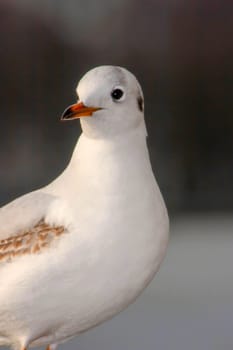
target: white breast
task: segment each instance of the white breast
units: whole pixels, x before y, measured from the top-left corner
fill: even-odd
[[[76,225],[77,234],[74,240],[78,239],[75,245],[73,267],[76,274],[76,288],[74,288],[74,297],[77,301],[77,313],[74,317],[79,325],[79,331],[90,327],[117,313],[132,301],[142,291],[152,278],[157,270],[165,253],[168,236],[168,222],[167,211],[152,172],[145,140],[140,132],[128,135],[127,139],[122,138],[121,142],[115,143],[111,140],[93,140],[82,136],[74,153],[70,167],[64,175],[70,178],[70,173],[75,174],[79,180],[77,187],[78,196],[73,192],[70,199],[74,204],[74,216],[77,220]],[[75,178],[71,181],[75,182]]]

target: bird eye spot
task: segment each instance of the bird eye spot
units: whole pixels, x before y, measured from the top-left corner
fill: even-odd
[[[117,101],[121,100],[124,94],[125,93],[121,90],[123,89],[117,88],[115,88],[111,93],[111,97],[114,98],[112,99]]]

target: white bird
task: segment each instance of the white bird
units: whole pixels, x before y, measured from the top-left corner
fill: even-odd
[[[77,88],[78,102],[66,109],[61,120],[81,118],[82,133],[76,145],[70,162],[62,174],[47,186],[23,196],[0,208],[0,345],[9,345],[18,350],[23,350],[31,346],[48,345],[48,349],[54,349],[56,345],[114,316],[135,300],[152,279],[159,267],[167,247],[169,226],[166,208],[153,174],[146,144],[146,133],[142,90],[134,75],[125,69],[117,66],[103,66],[90,70],[80,81]]]

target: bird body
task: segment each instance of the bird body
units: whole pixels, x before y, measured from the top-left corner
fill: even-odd
[[[69,164],[62,174],[50,184],[43,188],[19,198],[0,209],[0,258],[0,345],[10,345],[19,348],[60,343],[110,318],[121,311],[136,298],[153,278],[165,254],[168,238],[168,220],[167,211],[152,171],[146,143],[146,134],[143,113],[139,113],[135,101],[135,114],[142,115],[138,120],[127,121],[124,128],[118,127],[116,119],[108,123],[106,118],[111,111],[104,99],[105,89],[96,98],[96,87],[107,80],[107,88],[122,87],[134,81],[132,95],[141,90],[128,71],[117,67],[106,66],[90,71],[79,84],[78,91],[82,102],[82,113],[91,113],[90,109],[83,111],[84,106],[102,106],[99,108],[91,107],[94,114],[91,118],[84,116],[81,120],[83,132],[78,141]],[[130,98],[130,91],[125,91],[126,96],[120,107]],[[123,118],[128,118],[127,111],[127,107]],[[70,110],[63,115],[71,114]]]

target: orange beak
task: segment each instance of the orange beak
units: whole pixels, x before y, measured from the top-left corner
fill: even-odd
[[[70,106],[63,112],[61,119],[63,121],[76,119],[82,117],[90,117],[95,112],[102,109],[103,108],[97,107],[88,107],[86,106],[81,102],[77,103]]]

